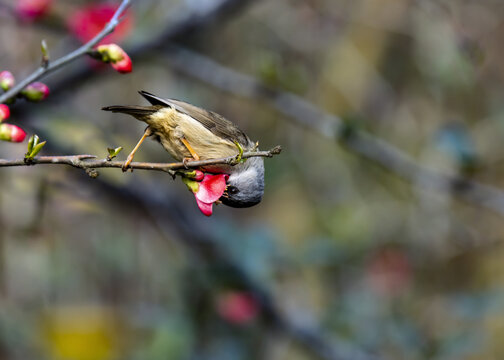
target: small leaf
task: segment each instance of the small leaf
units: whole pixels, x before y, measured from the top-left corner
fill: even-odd
[[[114,158],[122,151],[123,147],[119,146],[121,147],[113,148],[107,148],[108,153],[107,160],[112,160]]]
[[[197,193],[199,189],[199,185],[200,186],[198,182],[193,180],[186,177],[183,177],[181,178],[183,182],[192,193]]]
[[[40,143],[35,146],[30,154],[30,158],[32,158],[36,156],[42,149],[45,146],[46,142],[46,141]]]
[[[27,150],[27,155],[28,157],[30,153],[31,154],[32,151],[34,146],[35,146],[39,143],[39,139],[38,135],[34,134],[29,138]]]
[[[44,40],[41,41],[42,60],[42,65],[45,67],[47,67],[49,63],[49,53],[46,41]]]

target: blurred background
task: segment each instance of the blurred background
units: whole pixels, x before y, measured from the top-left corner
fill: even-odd
[[[429,191],[387,169],[345,147],[345,137],[338,143],[331,129],[366,132],[411,155],[420,166],[504,188],[504,158],[503,51],[504,3],[494,0],[265,0],[261,1],[229,0],[134,1],[118,31],[107,40],[120,44],[133,59],[133,73],[123,75],[83,57],[43,79],[52,91],[47,101],[37,104],[18,101],[12,108],[11,122],[49,142],[40,155],[94,154],[105,158],[108,147],[124,146],[123,160],[143,133],[144,125],[130,117],[99,111],[102,106],[117,104],[146,104],[136,92],[144,89],[163,97],[177,98],[217,112],[236,122],[264,151],[280,143],[285,151],[266,161],[266,190],[262,203],[246,210],[217,206],[209,219],[202,215],[182,182],[162,173],[139,170],[123,174],[119,169],[100,169],[97,180],[72,167],[38,166],[0,170],[0,355],[2,359],[114,360],[118,359],[500,359],[504,357],[504,278],[503,215],[470,202],[458,201],[453,191]],[[46,39],[53,59],[63,56],[93,36],[112,14],[119,2],[43,0],[43,11],[35,16],[23,12],[17,0],[0,1],[0,70],[10,70],[20,81],[39,65],[41,39]],[[147,141],[136,155],[136,161],[169,162],[169,155],[155,142]],[[27,142],[20,144],[0,143],[0,158],[22,158]],[[298,111],[303,104],[319,110],[317,119]]]

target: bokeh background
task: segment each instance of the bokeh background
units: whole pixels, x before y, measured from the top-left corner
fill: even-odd
[[[84,57],[42,80],[52,89],[50,97],[39,105],[20,101],[12,107],[12,122],[48,141],[42,155],[91,153],[104,158],[108,146],[123,146],[122,160],[140,137],[145,125],[126,116],[101,112],[100,107],[115,104],[144,104],[137,89],[183,100],[220,113],[233,120],[265,149],[281,144],[284,153],[266,161],[266,191],[262,203],[246,210],[216,206],[213,217],[203,217],[185,186],[164,173],[144,171],[123,174],[119,169],[101,169],[97,180],[78,169],[53,166],[2,168],[0,175],[0,358],[9,359],[111,360],[116,359],[500,359],[504,357],[504,280],[503,215],[458,198],[450,189],[428,190],[415,181],[408,181],[323,134],[319,118],[286,116],[298,108],[279,100],[279,94],[315,105],[326,117],[326,125],[340,119],[345,128],[366,132],[410,154],[420,166],[504,188],[504,120],[503,53],[504,3],[494,0],[274,0],[266,1],[198,0],[160,1],[135,1],[114,40],[132,56],[134,71],[123,76]],[[119,2],[53,0],[44,16],[26,20],[16,11],[17,1],[2,0],[0,8],[0,70],[10,70],[20,80],[39,65],[41,39],[46,39],[53,59],[77,48],[93,28],[91,20],[77,28],[75,14],[98,7],[115,7]],[[135,160],[158,162],[170,161],[169,156],[155,141],[143,144]],[[27,149],[25,144],[0,143],[1,158],[20,158]]]

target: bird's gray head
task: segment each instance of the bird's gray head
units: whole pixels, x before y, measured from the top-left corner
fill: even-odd
[[[262,157],[253,157],[248,159],[242,164],[236,165],[230,175],[227,181],[227,188],[220,200],[226,205],[237,208],[248,207],[258,204],[261,200],[264,192],[264,162]]]

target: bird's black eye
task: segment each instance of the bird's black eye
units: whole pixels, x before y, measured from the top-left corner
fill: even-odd
[[[227,190],[229,194],[233,195],[238,193],[239,191],[239,189],[237,187],[233,186],[228,186]]]

